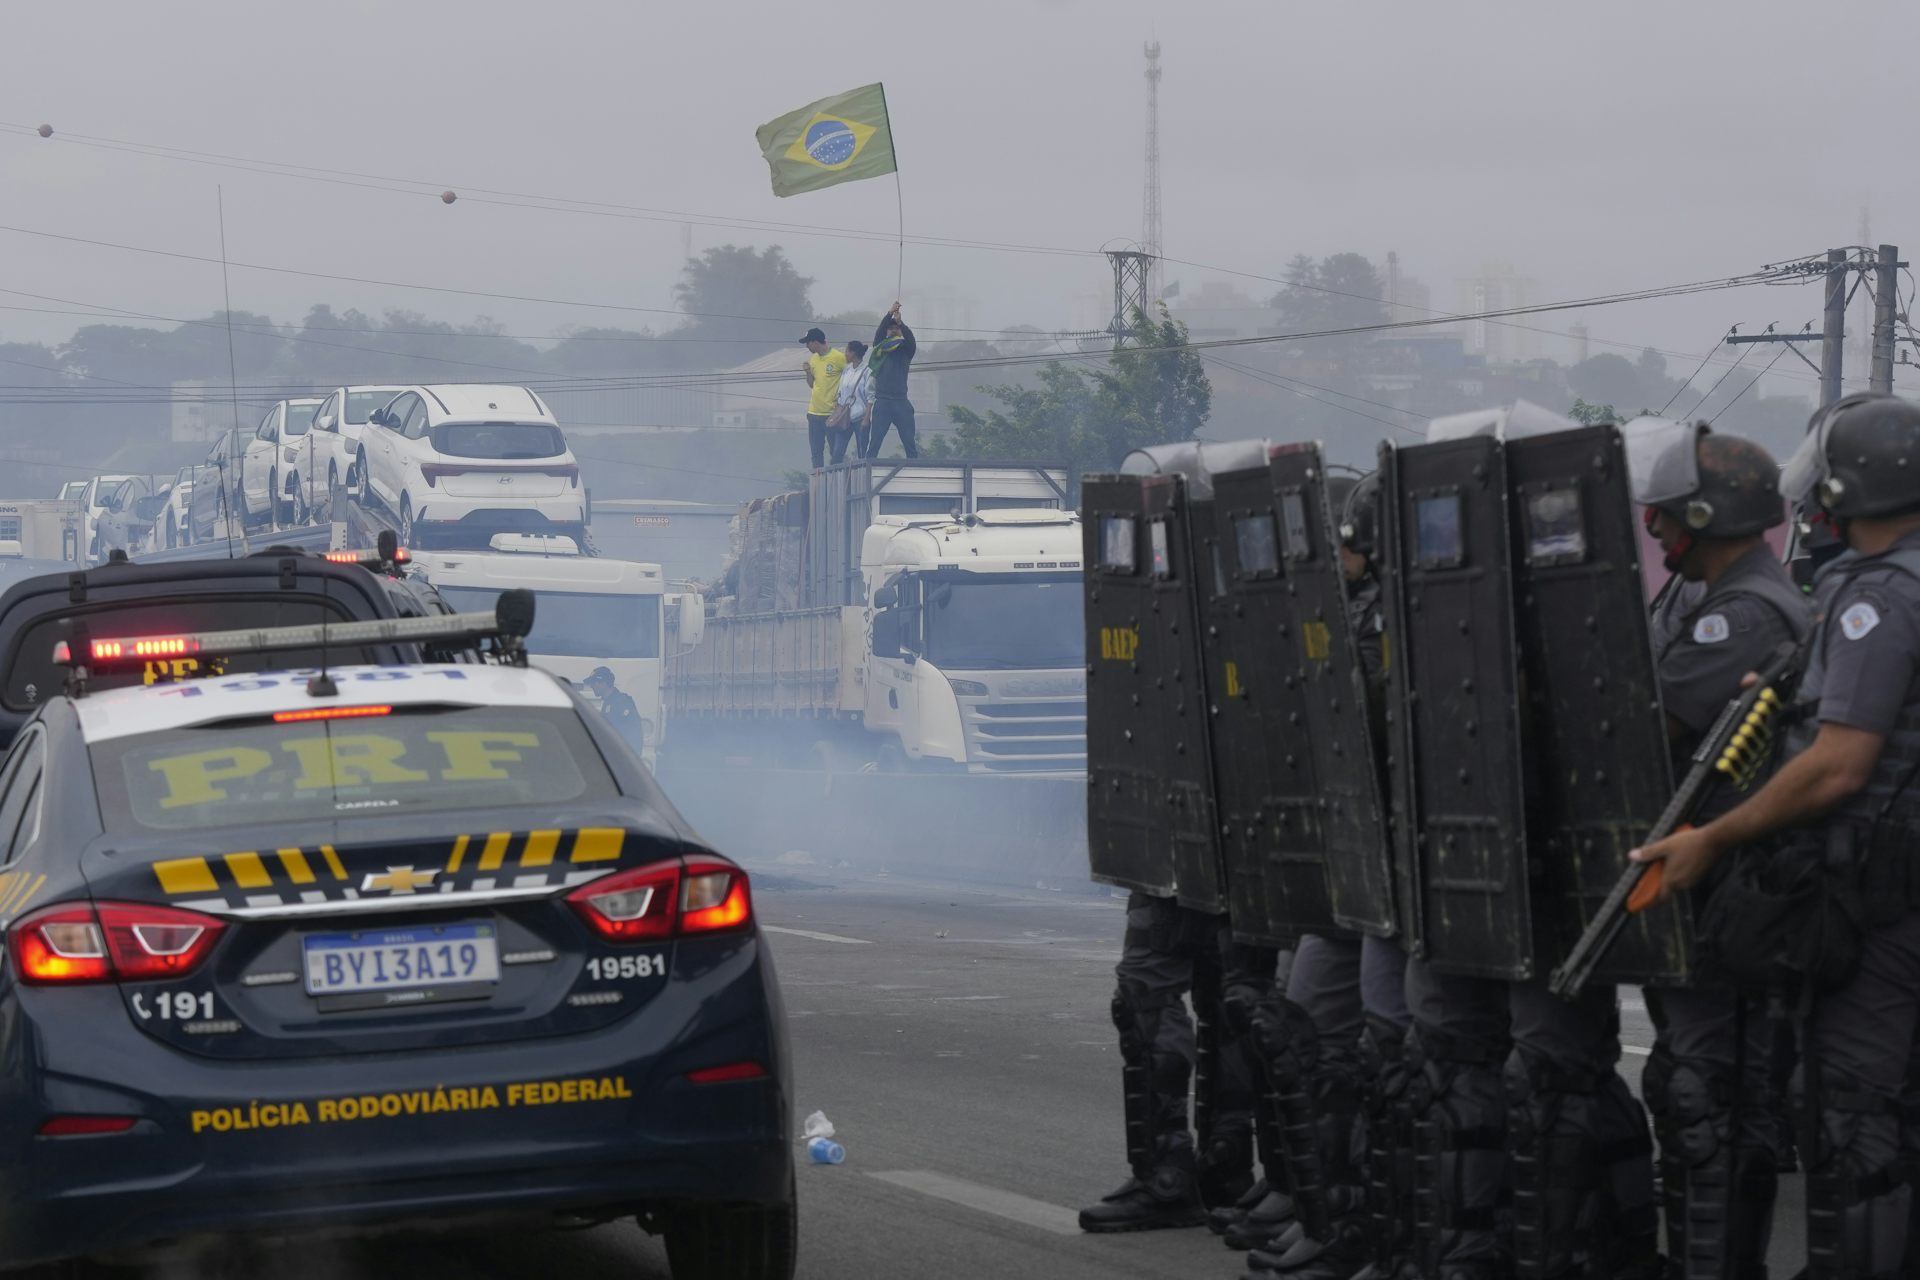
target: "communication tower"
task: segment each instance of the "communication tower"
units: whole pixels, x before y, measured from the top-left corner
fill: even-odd
[[[1162,74],[1159,61],[1162,48],[1156,38],[1143,45],[1147,65],[1145,76],[1148,86],[1143,210],[1142,251],[1151,259],[1144,290],[1149,305],[1159,302],[1164,286],[1163,271],[1161,265],[1162,241],[1160,155],[1158,132],[1158,89]]]

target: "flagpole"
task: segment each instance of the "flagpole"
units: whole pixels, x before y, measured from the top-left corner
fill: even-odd
[[[895,300],[899,301],[903,290],[904,274],[904,207],[901,183],[899,173],[897,140],[893,130],[890,111],[887,105],[884,81],[878,85],[882,102],[882,111],[886,124],[889,145],[894,163],[893,174],[896,186],[897,238],[897,252]]]

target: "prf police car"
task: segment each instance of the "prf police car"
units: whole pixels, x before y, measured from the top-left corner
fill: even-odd
[[[122,1260],[176,1253],[212,1236],[533,1212],[577,1222],[632,1217],[664,1236],[676,1277],[788,1277],[795,1264],[788,1055],[779,996],[743,870],[701,843],[610,726],[561,681],[523,665],[532,596],[512,591],[489,613],[258,631],[135,637],[76,634],[61,646],[67,686],[27,723],[0,768],[0,1269],[82,1257]],[[254,672],[87,692],[88,678],[130,662],[427,642],[484,647],[496,662]]]

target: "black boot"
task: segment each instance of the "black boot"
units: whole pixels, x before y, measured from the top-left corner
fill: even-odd
[[[1269,1192],[1269,1184],[1264,1177],[1255,1181],[1249,1189],[1232,1204],[1212,1209],[1208,1212],[1208,1227],[1213,1234],[1220,1235],[1245,1218],[1249,1212],[1264,1200]]]
[[[1224,1242],[1229,1249],[1240,1251],[1268,1248],[1297,1228],[1297,1213],[1293,1198],[1285,1192],[1271,1190],[1264,1200],[1224,1232]]]
[[[1207,1218],[1201,1202],[1190,1151],[1175,1151],[1164,1156],[1146,1181],[1133,1176],[1098,1204],[1082,1210],[1078,1218],[1082,1230],[1091,1233],[1114,1233],[1201,1226]]]

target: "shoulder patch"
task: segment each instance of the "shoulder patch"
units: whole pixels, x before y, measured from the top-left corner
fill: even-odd
[[[1859,640],[1871,632],[1881,621],[1880,615],[1872,604],[1862,601],[1851,606],[1840,615],[1839,623],[1844,635],[1850,640]]]
[[[1693,642],[1701,644],[1712,644],[1725,641],[1731,633],[1728,621],[1724,614],[1716,612],[1703,616],[1696,621],[1692,633]]]

